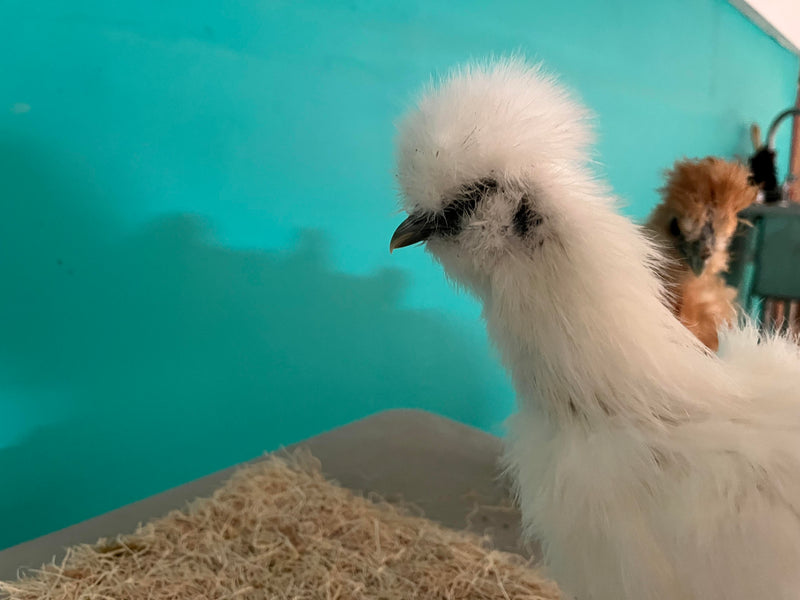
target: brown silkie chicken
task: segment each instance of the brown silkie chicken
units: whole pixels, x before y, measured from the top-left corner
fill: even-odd
[[[742,165],[717,158],[709,157],[704,159],[678,161],[668,173],[666,185],[661,189],[662,201],[650,215],[646,228],[654,232],[659,243],[664,246],[669,261],[661,270],[661,275],[673,293],[672,308],[678,319],[712,351],[718,350],[718,329],[736,319],[736,289],[727,285],[723,276],[728,267],[729,256],[728,248],[739,222],[738,213],[755,201],[758,189],[749,183],[749,170]]]

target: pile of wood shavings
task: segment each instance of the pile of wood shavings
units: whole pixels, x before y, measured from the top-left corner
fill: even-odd
[[[138,529],[136,533],[93,546],[85,545],[71,548],[61,565],[49,565],[14,582],[0,583],[0,598],[62,600],[83,598],[146,599],[234,598],[247,599],[359,599],[406,600],[415,598],[436,599],[510,599],[553,600],[560,597],[557,588],[530,568],[520,556],[490,550],[481,539],[471,534],[452,531],[389,504],[367,500],[324,479],[315,460],[305,453],[285,458],[272,457],[240,470],[210,498],[197,501],[182,511],[175,511]]]

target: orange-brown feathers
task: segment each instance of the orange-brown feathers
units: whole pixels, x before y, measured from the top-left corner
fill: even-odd
[[[678,161],[666,175],[667,181],[661,191],[662,201],[651,214],[647,226],[664,247],[668,262],[661,271],[661,275],[674,295],[673,309],[676,315],[709,349],[716,350],[718,346],[717,331],[720,325],[731,322],[736,316],[735,298],[736,291],[726,285],[722,273],[728,269],[728,248],[739,222],[738,213],[755,201],[757,189],[749,183],[749,171],[742,165],[717,158],[709,157],[704,159]]]

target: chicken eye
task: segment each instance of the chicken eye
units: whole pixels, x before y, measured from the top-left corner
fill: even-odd
[[[677,237],[681,235],[681,232],[678,223],[677,218],[672,218],[669,224],[669,232],[673,237]]]
[[[491,178],[484,178],[462,188],[456,192],[440,214],[435,216],[435,229],[438,234],[445,237],[457,235],[461,231],[464,220],[467,216],[474,212],[480,201],[487,195],[498,190],[498,182]]]
[[[529,197],[525,196],[522,199],[513,217],[513,224],[514,230],[520,237],[524,237],[529,231],[541,225],[543,218],[530,205]]]

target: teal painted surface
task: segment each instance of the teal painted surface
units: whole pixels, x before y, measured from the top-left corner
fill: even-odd
[[[495,432],[512,407],[512,392],[488,345],[475,303],[449,289],[440,272],[418,248],[388,256],[387,241],[398,220],[392,174],[392,122],[427,77],[467,58],[520,50],[547,61],[599,113],[599,158],[632,217],[642,218],[653,204],[661,170],[680,155],[747,153],[747,127],[753,119],[763,124],[792,101],[798,62],[722,0],[496,3],[407,0],[400,2],[196,2],[7,0],[0,5],[0,50],[5,58],[0,84],[0,437],[0,547],[56,529],[381,409],[406,405],[427,408]]]

